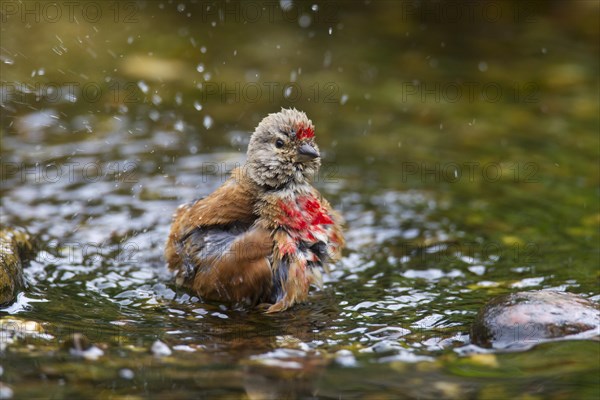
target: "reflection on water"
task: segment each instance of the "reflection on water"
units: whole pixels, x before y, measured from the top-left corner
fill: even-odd
[[[37,239],[38,252],[25,272],[29,285],[14,304],[2,310],[1,391],[21,398],[45,396],[70,397],[142,394],[173,398],[194,396],[268,398],[320,396],[326,398],[374,396],[420,398],[591,397],[597,394],[598,346],[592,342],[551,343],[515,356],[489,353],[469,345],[468,330],[476,311],[490,296],[518,289],[557,289],[578,292],[597,300],[598,231],[597,186],[598,110],[598,7],[590,2],[521,6],[519,2],[494,3],[504,17],[462,21],[448,18],[439,4],[427,12],[405,13],[416,6],[409,2],[354,4],[274,2],[275,14],[249,21],[243,3],[218,3],[209,11],[205,2],[125,2],[131,9],[106,7],[100,20],[22,22],[20,14],[8,15],[2,26],[2,203],[2,224],[26,227]],[[172,213],[177,205],[213,191],[242,162],[250,131],[265,114],[290,105],[305,110],[315,124],[325,163],[315,183],[347,220],[348,251],[309,302],[277,316],[205,302],[176,288],[164,267],[162,252]],[[103,354],[93,360],[70,347],[79,332]],[[169,348],[162,354],[150,351],[157,338]],[[127,11],[136,22],[124,23]],[[527,372],[514,381],[516,370]]]

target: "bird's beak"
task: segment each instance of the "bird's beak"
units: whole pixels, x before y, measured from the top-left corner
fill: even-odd
[[[300,162],[304,162],[309,161],[315,158],[320,157],[319,153],[314,147],[307,143],[305,143],[298,147],[297,156],[297,160]]]

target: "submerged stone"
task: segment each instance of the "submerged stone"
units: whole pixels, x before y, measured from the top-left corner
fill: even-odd
[[[168,345],[163,342],[159,340],[156,340],[153,344],[151,348],[151,353],[155,355],[157,357],[162,357],[169,356],[173,353],[172,352]]]
[[[0,306],[13,302],[18,292],[24,285],[23,274],[23,261],[28,252],[33,251],[30,235],[21,229],[15,228],[8,228],[0,230]]]
[[[76,357],[80,357],[89,360],[97,360],[100,356],[104,355],[104,351],[91,343],[86,336],[80,333],[74,333],[72,337],[63,344],[63,347],[68,350],[70,354]]]
[[[582,339],[597,338],[600,333],[600,312],[597,305],[582,297],[574,294],[554,291],[532,291],[515,293],[499,296],[488,302],[480,311],[471,328],[471,341],[478,346],[499,349],[526,349],[543,342],[562,339]]]

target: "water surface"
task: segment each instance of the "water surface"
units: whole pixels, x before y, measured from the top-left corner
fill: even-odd
[[[37,241],[40,250],[26,271],[29,286],[15,304],[2,311],[1,389],[17,398],[115,397],[133,395],[161,398],[215,397],[432,398],[598,398],[599,353],[596,341],[567,341],[540,345],[526,352],[493,354],[469,345],[468,329],[480,305],[495,295],[518,290],[559,289],[599,300],[598,118],[598,5],[594,2],[489,2],[474,6],[457,2],[460,15],[446,3],[378,2],[272,2],[226,3],[151,1],[98,4],[100,16],[78,3],[71,20],[64,4],[60,18],[42,6],[24,15],[21,2],[4,17],[1,30],[2,120],[2,226],[25,226]],[[175,287],[161,257],[172,214],[178,205],[213,191],[243,159],[249,135],[261,118],[284,107],[304,109],[314,122],[325,165],[314,183],[346,219],[348,249],[321,291],[314,291],[308,303],[276,316],[204,302]],[[72,354],[69,350],[80,332],[102,353]],[[172,354],[158,358],[149,352],[156,339],[168,345]]]

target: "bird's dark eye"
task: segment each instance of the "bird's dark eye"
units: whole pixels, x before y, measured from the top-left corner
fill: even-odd
[[[275,146],[278,148],[282,148],[284,145],[284,141],[280,139],[277,139],[275,143]]]

